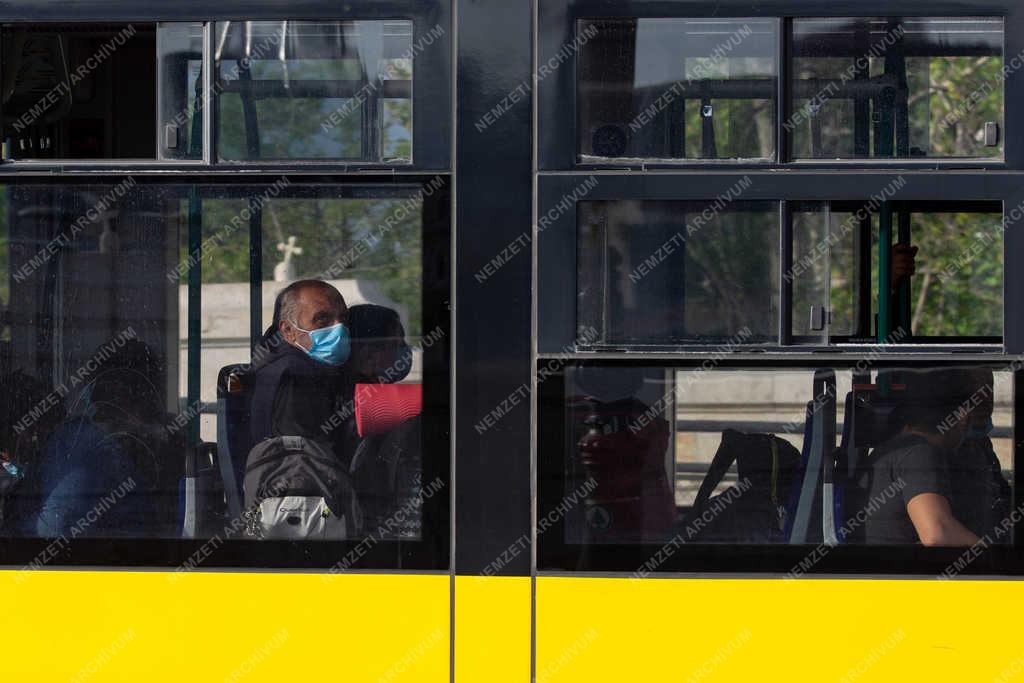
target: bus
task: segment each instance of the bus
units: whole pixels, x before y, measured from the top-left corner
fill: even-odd
[[[1011,128],[1024,104],[1024,11],[1011,0],[619,0],[391,0],[131,4],[122,0],[9,0],[0,7],[0,543],[4,681],[225,681],[333,678],[363,682],[1018,680],[1024,664],[1010,618],[1023,598],[1022,506],[1015,485],[1024,347],[1024,235],[1024,138]],[[290,452],[296,472],[330,471],[330,494],[262,483],[272,449]],[[288,405],[277,375],[266,407],[267,368],[290,354],[317,371],[302,406]],[[328,292],[335,316],[307,324],[301,292]],[[329,329],[345,352],[317,366],[314,349]],[[296,433],[281,430],[278,410],[292,410]]]

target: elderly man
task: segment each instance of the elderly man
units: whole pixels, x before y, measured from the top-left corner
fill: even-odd
[[[340,406],[347,379],[342,368],[350,356],[350,341],[348,329],[348,309],[342,296],[332,285],[319,280],[302,280],[291,284],[279,293],[276,300],[273,321],[254,357],[253,370],[255,380],[252,399],[250,432],[253,444],[275,436],[301,436],[312,440],[327,441],[332,450],[342,458],[350,449],[343,441],[343,430],[330,431],[322,428]]]

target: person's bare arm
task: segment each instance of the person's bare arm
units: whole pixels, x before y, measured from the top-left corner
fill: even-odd
[[[980,539],[954,517],[948,501],[945,497],[936,493],[922,493],[913,497],[907,504],[908,513],[923,546],[972,546]]]

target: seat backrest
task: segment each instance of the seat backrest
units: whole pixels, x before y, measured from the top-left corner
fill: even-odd
[[[905,385],[892,384],[884,391],[876,384],[855,384],[845,399],[842,437],[841,442],[834,455],[835,467],[835,523],[837,537],[840,543],[855,543],[864,537],[862,525],[850,522],[864,502],[868,484],[869,451],[895,436],[899,428],[894,418],[901,404]]]
[[[814,455],[816,451],[816,438],[820,439],[820,426],[815,425],[819,420],[816,404],[812,401],[807,404],[801,458],[787,508],[785,535],[789,543],[800,544],[815,542],[816,536],[812,536],[814,528],[810,523],[820,488],[820,461]]]
[[[241,364],[225,365],[218,373],[217,390],[218,417],[217,428],[217,456],[229,512],[234,517],[240,516],[242,509],[242,485],[246,460],[252,447],[250,429],[250,421],[252,382],[248,372],[249,366]]]
[[[807,404],[804,435],[800,466],[792,493],[787,515],[786,536],[790,544],[803,544],[834,541],[831,534],[831,503],[833,496],[833,466],[829,458],[835,448],[835,371],[826,369],[815,371],[812,394],[815,398]]]

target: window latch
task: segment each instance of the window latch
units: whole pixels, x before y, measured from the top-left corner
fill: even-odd
[[[810,321],[809,326],[812,331],[823,331],[825,328],[827,318],[825,309],[823,306],[815,305],[810,306]]]

